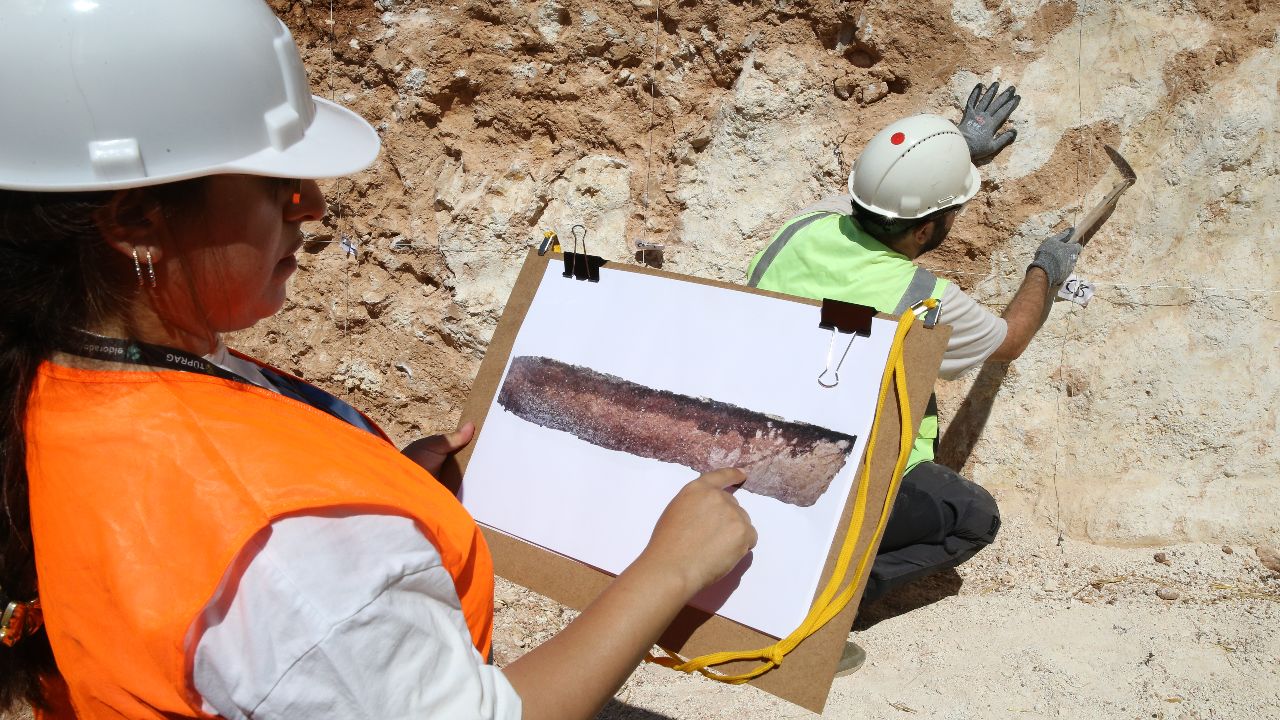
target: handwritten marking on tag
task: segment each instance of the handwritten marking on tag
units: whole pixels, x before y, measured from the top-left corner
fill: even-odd
[[[1072,274],[1060,288],[1058,294],[1059,298],[1070,301],[1086,308],[1095,291],[1094,285]]]
[[[353,258],[357,256],[356,240],[344,236],[340,242],[340,246],[346,255]]]

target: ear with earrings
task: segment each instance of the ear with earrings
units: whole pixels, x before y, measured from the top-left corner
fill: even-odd
[[[157,280],[151,250],[145,251],[147,270],[147,283],[151,289],[157,288]],[[137,280],[137,284],[140,289],[144,286],[144,279],[143,272],[137,248],[133,248],[132,254]]]

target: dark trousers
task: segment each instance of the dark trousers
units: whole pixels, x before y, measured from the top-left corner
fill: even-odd
[[[867,583],[862,602],[868,604],[893,589],[917,579],[963,563],[993,541],[1000,526],[999,512],[995,501],[985,489],[944,466],[924,461],[905,474]]]

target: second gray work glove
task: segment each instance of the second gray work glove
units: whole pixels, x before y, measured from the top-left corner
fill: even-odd
[[[1051,288],[1064,283],[1071,275],[1077,260],[1083,248],[1079,244],[1071,242],[1074,228],[1069,228],[1043,241],[1036,252],[1034,258],[1028,267],[1039,267],[1047,274]]]
[[[998,96],[999,83],[995,82],[984,91],[984,86],[980,83],[975,86],[966,104],[961,122],[958,127],[969,148],[972,161],[976,162],[993,157],[1016,139],[1017,133],[1013,128],[997,136],[996,133],[1020,103],[1020,96],[1016,95],[1016,88],[1011,86]]]

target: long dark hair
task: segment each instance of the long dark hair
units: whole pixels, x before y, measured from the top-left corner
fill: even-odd
[[[120,311],[136,286],[128,261],[104,241],[98,225],[101,214],[111,201],[112,193],[36,193],[0,190],[0,472],[0,506],[5,514],[0,520],[0,586],[12,601],[26,601],[37,597],[37,583],[29,514],[24,425],[27,407],[39,365],[50,358],[75,328],[91,327]],[[42,705],[40,677],[53,672],[55,667],[47,637],[42,630],[10,647],[0,645],[0,711],[20,700]]]

